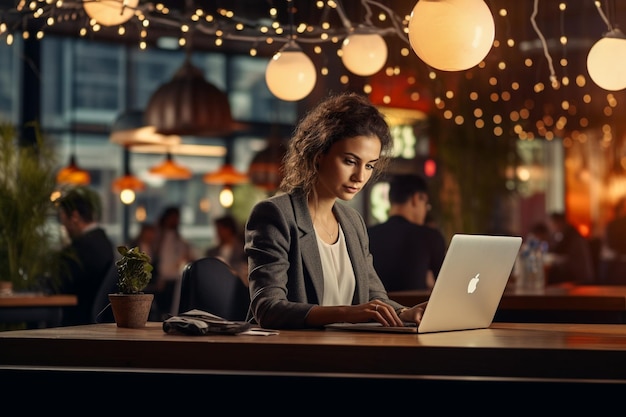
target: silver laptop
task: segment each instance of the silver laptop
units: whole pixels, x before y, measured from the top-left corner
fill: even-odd
[[[452,238],[440,271],[437,277],[422,319],[419,326],[395,327],[384,327],[377,323],[337,323],[326,326],[335,329],[417,333],[423,333],[486,328],[491,325],[512,270],[523,239],[516,236],[500,236],[456,234]]]

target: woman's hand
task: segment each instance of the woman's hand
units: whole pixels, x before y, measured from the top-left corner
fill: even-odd
[[[306,323],[312,326],[322,326],[328,324],[337,322],[360,323],[375,321],[387,327],[402,327],[406,321],[412,322],[416,320],[415,315],[419,313],[419,320],[424,309],[415,310],[417,306],[411,309],[404,310],[402,314],[412,318],[403,321],[393,307],[380,300],[373,300],[363,304],[347,306],[316,306],[312,307],[307,316]]]
[[[407,322],[413,322],[417,324],[421,322],[422,317],[428,302],[421,303],[409,308],[401,310],[399,316],[402,321]]]
[[[345,320],[353,323],[375,321],[387,327],[403,326],[403,322],[395,311],[393,307],[379,300],[373,300],[363,304],[351,306],[349,308],[348,316]]]

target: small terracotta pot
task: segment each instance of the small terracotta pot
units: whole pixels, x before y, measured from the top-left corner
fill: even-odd
[[[108,295],[115,321],[118,327],[129,328],[140,328],[144,327],[148,319],[154,295],[155,294],[110,294]]]
[[[0,281],[0,296],[9,296],[13,294],[13,283],[10,281]]]

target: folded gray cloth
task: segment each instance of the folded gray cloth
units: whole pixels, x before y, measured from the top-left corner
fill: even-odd
[[[171,317],[163,321],[163,331],[169,334],[179,333],[191,335],[202,335],[219,333],[220,334],[237,334],[245,331],[252,327],[250,323],[243,321],[231,321],[201,310],[195,309]]]

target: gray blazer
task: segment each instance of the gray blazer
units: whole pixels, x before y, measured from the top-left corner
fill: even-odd
[[[313,225],[307,205],[307,198],[301,190],[290,194],[281,194],[257,203],[253,208],[246,224],[245,239],[245,249],[249,264],[249,288],[251,300],[251,311],[257,323],[266,328],[281,329],[310,327],[304,321],[313,305],[319,305],[324,290],[322,266]],[[356,279],[356,285],[352,304],[361,304],[377,298],[394,307],[396,311],[404,307],[388,298],[387,292],[374,269],[365,222],[357,210],[337,202],[333,210],[343,230]]]

